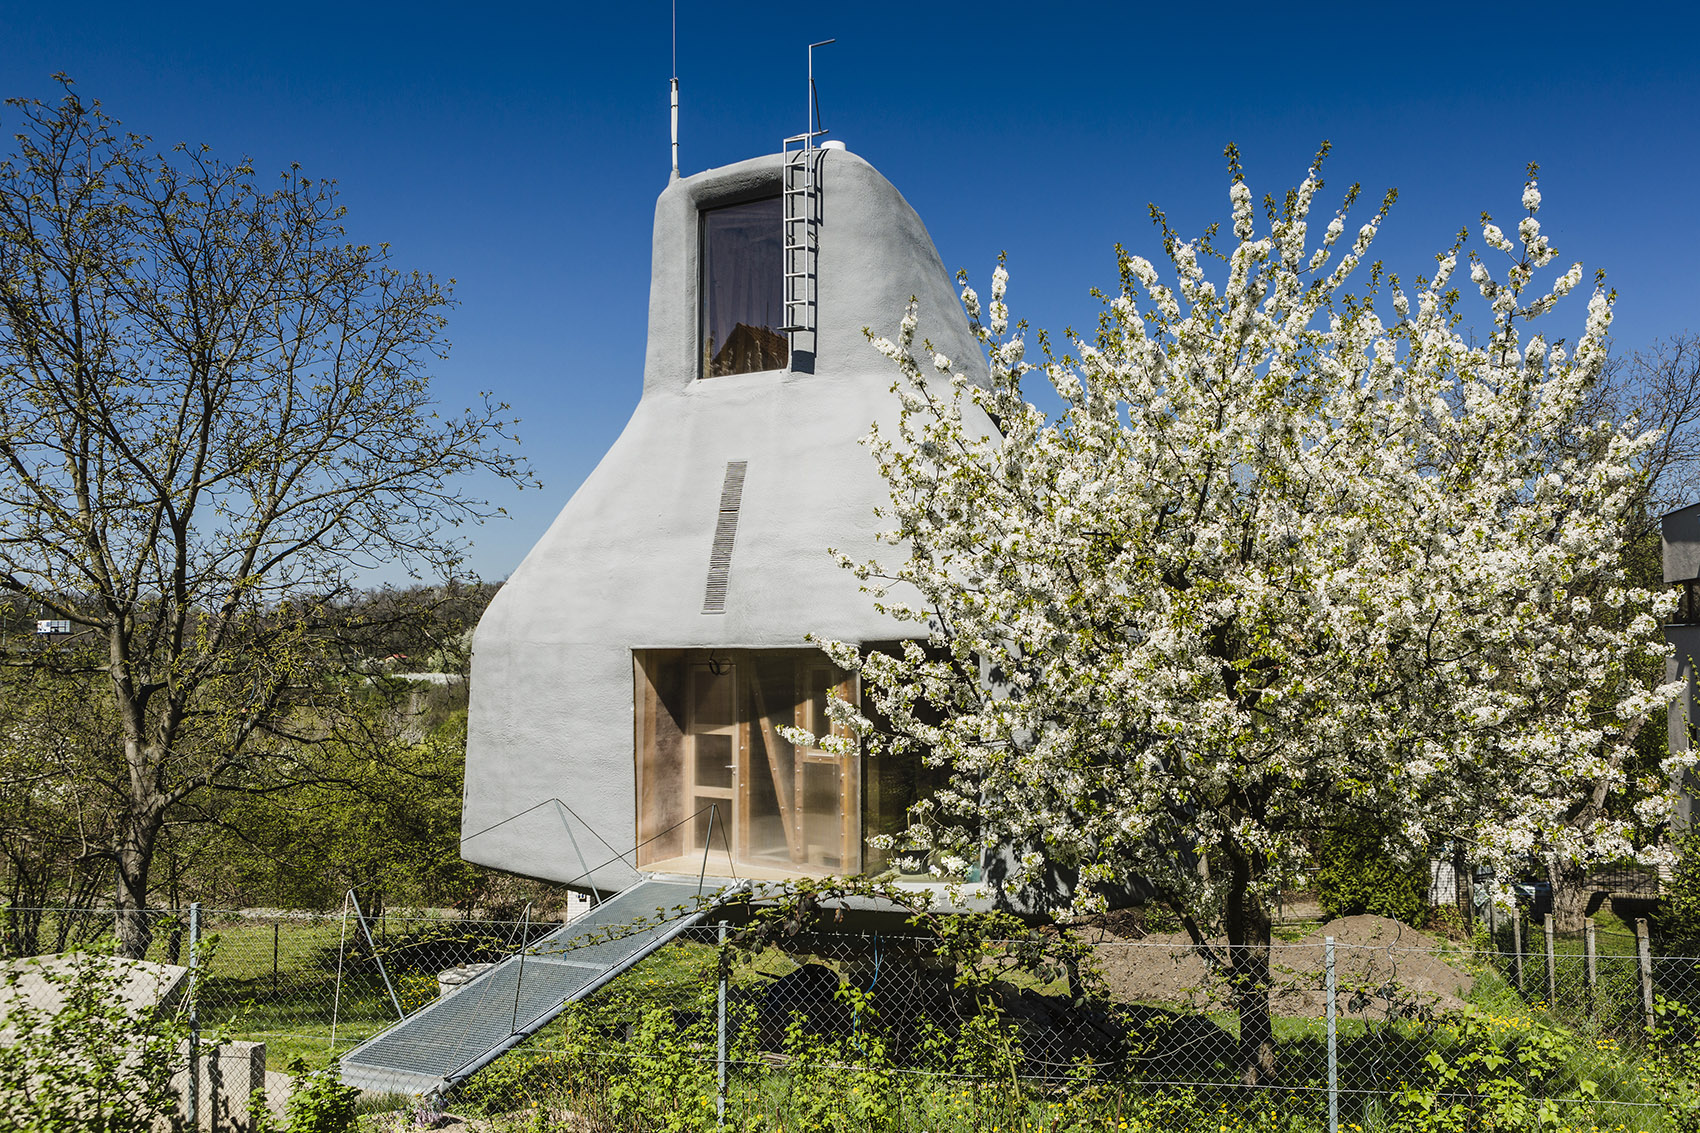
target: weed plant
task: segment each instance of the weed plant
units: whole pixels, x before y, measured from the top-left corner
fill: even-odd
[[[799,965],[774,949],[729,967],[728,1067],[724,1095],[718,1090],[714,1006],[716,953],[694,945],[656,956],[600,998],[575,1006],[527,1047],[478,1073],[454,1100],[457,1107],[490,1115],[523,1115],[525,1129],[596,1129],[608,1133],[779,1133],[1059,1133],[1094,1130],[1206,1133],[1319,1133],[1327,1128],[1325,1032],[1320,1021],[1284,1019],[1280,1031],[1282,1077],[1279,1086],[1249,1091],[1232,1084],[1233,1021],[1143,1008],[1119,1014],[1129,1039],[1126,1058],[1117,1065],[1042,1063],[1020,1021],[1001,1008],[996,980],[974,986],[966,1014],[900,1021],[849,976],[855,965],[842,963],[832,1012],[794,1010],[777,1036],[758,991]],[[1663,1053],[1612,1038],[1581,1036],[1484,969],[1467,1009],[1383,1021],[1343,1020],[1338,1042],[1341,1128],[1348,1133],[1700,1133],[1700,1127],[1667,1117],[1656,1068]]]

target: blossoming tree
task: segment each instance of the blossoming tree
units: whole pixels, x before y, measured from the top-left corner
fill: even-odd
[[[1628,585],[1617,554],[1622,513],[1635,492],[1634,458],[1652,439],[1614,421],[1578,422],[1578,406],[1601,370],[1613,299],[1597,283],[1571,350],[1536,329],[1584,278],[1580,264],[1536,282],[1556,256],[1537,220],[1540,198],[1531,168],[1515,238],[1483,218],[1488,260],[1470,252],[1465,269],[1491,311],[1491,329],[1477,342],[1460,335],[1460,242],[1409,287],[1365,258],[1394,196],[1358,228],[1346,225],[1357,187],[1326,223],[1314,224],[1322,154],[1298,188],[1258,209],[1230,148],[1232,245],[1178,239],[1156,209],[1173,275],[1120,251],[1121,290],[1107,301],[1096,332],[1029,364],[1022,325],[1010,324],[1001,265],[986,307],[970,288],[962,296],[992,365],[983,386],[916,342],[913,311],[896,339],[874,342],[900,369],[901,422],[867,438],[891,487],[889,562],[846,562],[880,603],[924,637],[891,654],[826,643],[836,662],[861,673],[868,716],[836,706],[876,754],[914,752],[951,772],[950,786],[915,809],[905,839],[951,873],[1014,848],[1006,889],[1039,886],[1059,868],[1073,877],[1072,906],[1089,911],[1106,887],[1139,878],[1177,911],[1193,940],[1227,978],[1240,1020],[1239,1070],[1246,1083],[1266,1081],[1276,1065],[1270,1011],[1270,899],[1330,826],[1370,813],[1395,833],[1389,851],[1420,855],[1441,838],[1468,837],[1481,857],[1508,865],[1540,846],[1574,857],[1632,852],[1630,821],[1566,822],[1580,790],[1622,774],[1632,729],[1670,694],[1634,678],[1665,649],[1655,624],[1661,598]],[[1062,403],[1049,415],[1026,400],[1023,383],[1041,372]],[[1664,783],[1648,781],[1642,819],[1657,819]],[[1369,276],[1362,294],[1346,290],[1354,272]]]

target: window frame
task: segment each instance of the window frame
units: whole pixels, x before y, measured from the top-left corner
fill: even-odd
[[[782,329],[785,317],[785,270],[783,212],[783,193],[776,187],[764,186],[750,191],[696,202],[695,208],[697,241],[694,317],[695,327],[695,356],[693,382],[755,374],[787,373],[791,368],[791,337]],[[723,374],[710,374],[708,310],[709,298],[709,214],[768,201],[778,204],[781,222],[774,227],[780,238],[780,251],[773,268],[779,293],[778,325],[775,329],[783,343],[784,357],[780,365],[766,369],[734,371]]]

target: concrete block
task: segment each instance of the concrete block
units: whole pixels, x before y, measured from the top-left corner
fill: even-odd
[[[249,1109],[252,1090],[267,1088],[266,1043],[234,1041],[213,1046],[200,1046],[196,1063],[196,1109],[199,1129],[215,1133],[252,1133],[255,1115]],[[187,1112],[189,1093],[189,1072],[186,1068],[174,1075],[173,1082]],[[186,1046],[180,1048],[180,1062],[187,1067],[188,1053]]]
[[[465,964],[441,971],[437,978],[440,996],[447,996],[459,990],[493,966],[489,963],[478,962]]]
[[[25,1006],[48,1015],[55,1015],[63,1008],[66,992],[77,983],[79,974],[96,967],[110,970],[112,993],[132,1014],[153,1007],[169,1010],[175,1006],[187,984],[187,967],[85,953],[67,953],[0,962],[0,1042],[11,1042],[10,1031],[3,1026],[14,1006]]]

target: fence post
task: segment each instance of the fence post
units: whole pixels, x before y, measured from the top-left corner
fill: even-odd
[[[1513,963],[1516,987],[1520,995],[1525,994],[1522,933],[1522,922],[1519,905],[1513,904],[1511,916],[1513,955]]]
[[[1338,1133],[1337,1032],[1336,1006],[1337,990],[1337,980],[1335,954],[1335,939],[1328,935],[1325,940],[1326,1043],[1327,1057],[1329,1133]]]
[[[1650,1032],[1655,1028],[1654,993],[1648,924],[1646,918],[1638,918],[1636,922],[1636,931],[1645,1028]]]
[[[1595,923],[1591,917],[1584,921],[1585,945],[1585,970],[1590,1007],[1593,1004],[1597,989],[1597,944]]]
[[[193,902],[190,907],[188,995],[188,1067],[186,1113],[188,1128],[199,1129],[199,1065],[198,978],[200,923],[200,902]]]
[[[1543,919],[1547,991],[1547,1001],[1549,1008],[1557,1008],[1557,999],[1555,956],[1555,931],[1553,914],[1549,912]]]
[[[278,969],[280,924],[274,921],[274,936],[272,954],[271,988],[274,1001],[277,997],[278,983]]]
[[[727,937],[727,922],[723,919],[719,922],[717,966],[719,971],[717,994],[717,1090],[716,1105],[717,1125],[724,1125],[727,1075],[727,962],[725,952]]]

